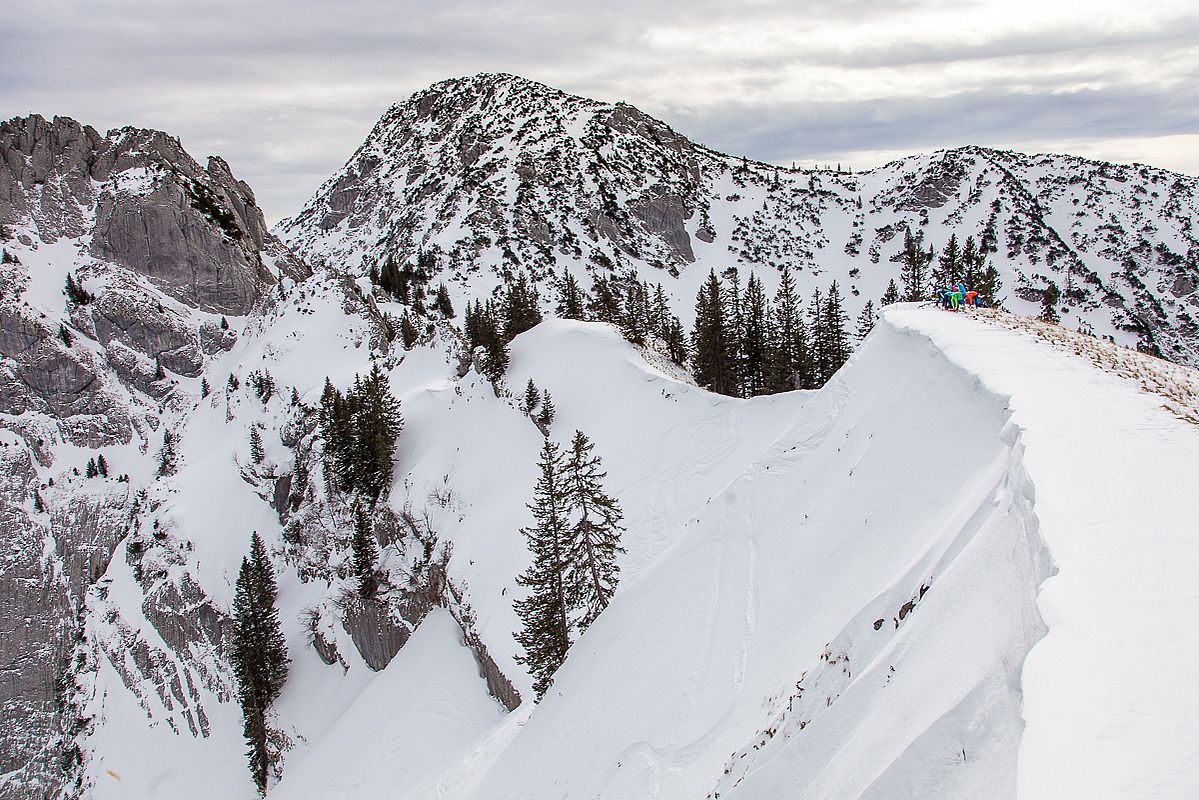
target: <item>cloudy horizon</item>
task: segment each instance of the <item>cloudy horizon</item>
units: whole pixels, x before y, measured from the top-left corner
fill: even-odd
[[[867,169],[908,154],[970,144],[1032,152],[1062,152],[1117,162],[1140,162],[1193,175],[1199,173],[1199,11],[1174,0],[1136,6],[1112,2],[984,2],[817,0],[800,4],[759,0],[730,8],[708,1],[641,3],[617,0],[601,7],[572,0],[543,6],[527,0],[487,4],[466,0],[431,6],[367,0],[335,5],[315,2],[206,3],[101,0],[31,5],[0,34],[8,58],[0,68],[5,87],[0,116],[66,115],[102,130],[130,124],[176,134],[197,160],[218,153],[251,185],[271,222],[293,213],[354,151],[388,107],[438,80],[486,71],[512,73],[596,100],[630,102],[690,138],[718,150],[776,164],[836,164]]]

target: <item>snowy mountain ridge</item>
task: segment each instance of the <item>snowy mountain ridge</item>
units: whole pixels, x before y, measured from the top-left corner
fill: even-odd
[[[295,216],[278,224],[277,233],[307,259],[361,272],[390,255],[400,262],[433,250],[453,291],[469,296],[485,293],[499,276],[522,270],[544,284],[567,269],[587,288],[593,275],[618,275],[630,268],[652,283],[662,282],[685,323],[702,277],[732,267],[757,273],[772,294],[783,263],[795,273],[801,298],[836,279],[848,296],[851,319],[868,299],[877,304],[890,278],[899,282],[899,254],[908,228],[940,253],[952,233],[960,246],[972,236],[999,269],[1009,309],[1034,314],[1048,281],[1061,289],[1064,321],[1128,345],[1157,346],[1170,360],[1199,364],[1196,281],[1199,255],[1193,223],[1199,204],[1197,179],[1141,165],[1126,166],[1056,155],[1033,156],[972,146],[912,156],[863,173],[783,168],[713,152],[627,104],[610,104],[579,98],[515,76],[483,74],[443,81],[392,107],[350,159]]]
[[[730,399],[697,388],[685,371],[651,348],[632,347],[611,325],[549,317],[511,342],[511,364],[493,385],[463,345],[461,312],[511,274],[525,272],[540,288],[544,311],[554,307],[552,282],[564,269],[588,286],[592,276],[622,273],[664,283],[673,311],[688,319],[698,283],[732,264],[777,283],[776,266],[798,269],[803,290],[835,279],[874,299],[897,270],[890,257],[902,224],[985,233],[989,201],[1002,236],[1023,237],[1019,254],[1003,264],[1010,305],[1027,310],[1019,271],[1073,263],[1099,246],[1086,237],[1102,208],[1108,257],[1124,258],[1117,227],[1138,226],[1158,257],[1136,262],[1141,287],[1121,306],[1106,293],[1135,286],[1105,273],[1066,301],[1098,330],[1133,345],[1145,331],[1121,331],[1141,304],[1161,305],[1155,344],[1178,343],[1180,361],[1191,350],[1183,314],[1193,298],[1194,179],[1052,156],[1048,161],[970,148],[906,160],[864,175],[778,170],[703,150],[629,106],[599,105],[505,75],[443,82],[388,112],[377,132],[276,239],[263,225],[251,191],[211,158],[206,169],[163,133],[126,129],[104,136],[69,120],[15,120],[0,127],[4,292],[0,294],[0,529],[10,547],[0,573],[5,733],[0,797],[254,797],[229,661],[232,590],[252,530],[266,541],[279,581],[279,608],[292,665],[283,694],[270,712],[280,759],[269,795],[283,797],[1189,797],[1199,784],[1187,744],[1198,718],[1179,665],[1191,659],[1180,632],[1198,609],[1182,588],[1195,564],[1192,497],[1180,487],[1199,453],[1195,372],[1064,327],[1032,322],[996,311],[954,315],[906,304],[888,309],[867,341],[824,389]],[[562,443],[582,429],[596,444],[627,529],[614,603],[574,646],[545,699],[535,704],[515,633],[518,578],[530,560],[522,529],[545,434]],[[351,544],[356,501],[329,474],[319,409],[326,381],[343,392],[377,366],[402,405],[393,481],[371,518],[380,593],[359,598]],[[366,277],[387,258],[431,256],[459,316],[426,309],[410,349],[388,323],[412,310]],[[528,381],[551,393],[558,415],[539,425],[521,406]],[[1078,239],[1043,223],[1078,193]],[[102,454],[110,474],[89,476]]]

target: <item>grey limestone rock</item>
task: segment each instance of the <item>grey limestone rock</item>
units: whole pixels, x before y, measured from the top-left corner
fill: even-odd
[[[690,237],[685,228],[685,221],[692,215],[684,206],[682,197],[664,192],[653,192],[630,204],[629,210],[631,215],[640,221],[648,232],[660,238],[676,252],[680,258],[688,262],[693,262],[695,258],[691,245]]]
[[[95,199],[93,160],[96,152],[102,145],[103,139],[92,127],[81,125],[70,118],[56,117],[50,122],[37,114],[0,123],[0,224],[13,224],[26,217],[36,220],[42,241],[53,242],[64,236],[77,236],[84,233],[89,210]]]
[[[92,255],[149,277],[160,290],[183,303],[211,312],[241,315],[248,312],[271,277],[263,268],[258,254],[240,241],[249,237],[233,213],[220,214],[216,192],[192,189],[189,197],[186,188],[204,186],[196,181],[182,184],[165,180],[146,195],[115,195],[106,191],[99,199],[92,242]],[[208,213],[219,215],[213,218],[193,205],[207,200],[216,210]]]
[[[103,292],[91,306],[97,339],[106,347],[115,340],[151,359],[158,359],[165,368],[182,375],[193,377],[200,373],[203,363],[198,334],[193,330],[187,317],[163,303],[133,282],[122,282],[120,286]]]
[[[78,613],[85,592],[104,571],[125,528],[124,490],[114,485],[112,492],[79,491],[64,485],[51,489],[39,486],[37,473],[27,448],[10,446],[0,447],[0,535],[7,546],[0,562],[0,725],[0,773],[10,779],[0,784],[0,800],[14,800],[51,794],[64,778],[58,733],[63,696],[70,668],[69,657],[79,634]],[[33,512],[32,494],[37,491],[49,512]],[[52,542],[51,557],[46,556],[45,541]]]
[[[355,599],[347,603],[344,614],[343,625],[368,667],[375,671],[384,669],[408,640],[412,632],[412,627],[394,619],[384,601]]]
[[[199,340],[201,349],[205,355],[213,355],[232,349],[237,340],[237,334],[229,328],[221,328],[219,324],[211,321],[206,321],[200,324],[199,333]]]

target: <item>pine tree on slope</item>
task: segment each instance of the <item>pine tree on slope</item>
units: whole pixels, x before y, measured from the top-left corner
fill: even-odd
[[[522,408],[525,414],[531,415],[538,406],[540,402],[540,393],[531,377],[527,382],[524,397],[522,403]]]
[[[565,487],[561,486],[563,458],[557,444],[546,437],[541,453],[539,463],[541,474],[534,490],[534,502],[530,507],[536,524],[521,531],[527,539],[533,562],[525,573],[517,579],[517,583],[531,590],[528,598],[515,602],[515,608],[522,621],[522,630],[514,636],[526,652],[516,659],[527,666],[534,679],[533,689],[540,700],[552,681],[552,676],[565,659],[570,644],[567,614],[569,602],[565,577],[565,546],[568,535],[567,528]]]
[[[374,502],[390,485],[392,474],[392,463],[396,441],[403,427],[403,423],[398,402],[391,393],[388,379],[376,362],[356,393],[357,397],[355,421],[355,441],[361,477],[360,486]]]
[[[830,285],[825,303],[823,319],[825,341],[824,346],[824,355],[825,361],[822,365],[821,383],[827,382],[849,358],[851,351],[848,334],[846,330],[848,320],[837,283],[835,279]]]
[[[265,794],[268,772],[275,754],[269,752],[266,714],[270,705],[278,698],[286,681],[288,657],[275,602],[277,590],[273,569],[259,535],[253,533],[250,556],[243,559],[236,583],[233,604],[234,627],[231,660],[238,687],[238,697],[244,716],[244,735],[248,746],[249,766],[259,792]]]
[[[249,437],[250,451],[250,456],[253,463],[258,464],[262,463],[264,459],[264,451],[261,436],[256,426],[252,426]]]
[[[351,541],[351,553],[354,572],[358,579],[358,590],[361,598],[370,599],[374,597],[376,589],[376,583],[374,567],[378,557],[377,543],[368,518],[361,504],[355,507],[354,531]]]
[[[860,344],[873,329],[876,319],[873,307],[873,301],[867,301],[857,320],[857,327],[856,338]]]
[[[927,267],[932,255],[924,251],[919,239],[912,235],[910,229],[905,231],[904,246],[902,253],[902,267],[901,276],[904,288],[904,301],[915,302],[925,300],[928,292],[928,274]]]
[[[821,387],[826,379],[829,361],[828,348],[828,339],[825,322],[826,318],[825,301],[818,285],[813,291],[807,311],[808,321],[807,331],[809,335],[808,344],[809,364],[805,372],[802,388],[809,389],[816,389]]]
[[[566,582],[571,605],[583,612],[576,623],[583,632],[607,606],[619,580],[619,568],[616,563],[616,556],[624,551],[620,546],[622,512],[617,501],[605,492],[602,484],[606,474],[601,467],[600,458],[593,453],[594,445],[581,431],[576,430],[565,463],[564,477],[567,511],[571,519],[566,550]]]
[[[505,293],[502,306],[504,322],[503,337],[505,344],[520,334],[532,328],[541,322],[542,318],[538,306],[538,293],[535,287],[531,285],[526,275],[521,271]]]
[[[771,310],[769,352],[764,378],[766,393],[774,393],[798,389],[797,378],[799,358],[797,346],[805,343],[798,335],[797,325],[802,325],[794,284],[789,267],[783,266],[780,281]]]
[[[569,272],[564,270],[564,277],[558,286],[559,296],[558,302],[555,310],[559,317],[567,319],[586,320],[586,307],[588,299],[576,280]]]
[[[885,291],[880,300],[880,306],[886,306],[900,301],[900,297],[899,291],[894,279],[890,279]]]
[[[964,279],[966,266],[962,252],[959,248],[955,234],[951,234],[950,238],[937,260],[937,267],[933,269],[931,278],[933,290],[947,285],[956,279]],[[972,285],[967,280],[967,286]]]
[[[751,397],[763,394],[766,389],[766,373],[768,356],[769,312],[761,282],[756,275],[751,274],[745,291],[743,317],[741,352],[742,362],[741,367],[744,396]]]
[[[714,392],[733,396],[737,392],[734,345],[731,340],[732,326],[729,320],[725,293],[718,278],[713,270],[697,294],[696,305],[696,320],[692,335],[692,369],[696,383]]]

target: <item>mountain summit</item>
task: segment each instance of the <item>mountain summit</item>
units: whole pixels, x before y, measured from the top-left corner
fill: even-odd
[[[939,252],[954,235],[959,248],[971,236],[1000,271],[1008,308],[1034,314],[1050,282],[1060,291],[1064,324],[1162,354],[1181,363],[1199,364],[1199,328],[1196,324],[1199,248],[1192,225],[1199,207],[1199,180],[1145,166],[1123,166],[1058,155],[1030,156],[972,146],[906,158],[867,172],[789,169],[713,152],[627,104],[610,104],[579,98],[515,76],[484,74],[441,82],[390,108],[354,155],[278,233],[305,257],[363,271],[390,256],[401,262],[429,250],[442,255],[456,284],[466,287],[518,268],[541,280],[554,271],[668,273],[664,286],[686,307],[709,269],[759,271],[770,291],[783,263],[796,272],[801,294],[836,279],[858,307],[881,296],[889,280],[898,278],[905,231]]]

